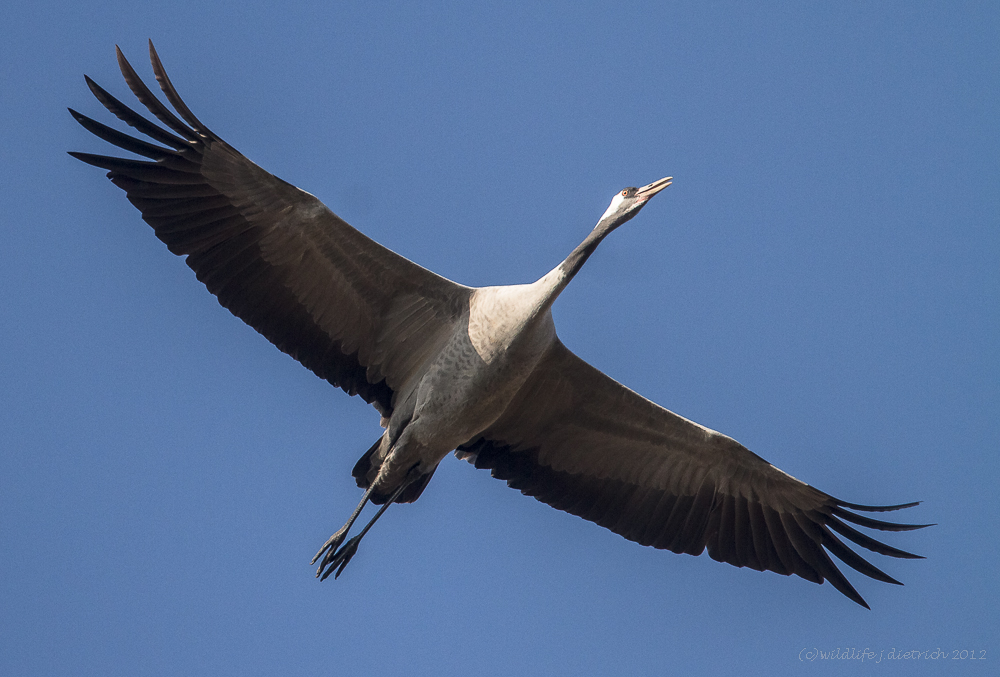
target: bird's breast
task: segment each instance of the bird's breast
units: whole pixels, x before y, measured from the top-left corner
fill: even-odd
[[[545,291],[536,284],[480,288],[470,298],[468,330],[469,341],[481,359],[487,363],[508,360],[516,360],[522,363],[532,364],[532,358],[544,351],[555,336],[548,307],[544,305]]]
[[[556,338],[549,310],[533,314],[522,312],[524,305],[518,298],[502,294],[487,296],[481,304],[472,303],[467,325],[461,327],[444,346],[421,379],[416,389],[413,422],[421,429],[419,436],[426,445],[446,447],[445,453],[466,442],[498,419]]]

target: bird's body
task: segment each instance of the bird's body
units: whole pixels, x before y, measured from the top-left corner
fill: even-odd
[[[539,311],[537,301],[552,289],[544,277],[536,284],[480,288],[470,294],[468,309],[454,321],[447,341],[415,382],[401,389],[378,454],[383,460],[381,473],[366,479],[374,483],[377,495],[390,495],[416,463],[423,475],[432,472],[443,458],[496,421],[555,339],[555,328],[548,308]]]
[[[423,475],[432,472],[444,457],[488,428],[500,418],[543,357],[558,340],[550,309],[553,301],[571,279],[564,262],[533,284],[493,286],[470,290],[467,311],[453,320],[448,339],[417,381],[402,388],[378,453],[386,462],[384,473],[366,478],[375,483],[377,495],[388,495],[399,485],[409,468],[418,463]]]
[[[473,288],[451,282],[380,246],[344,222],[313,196],[265,172],[207,129],[180,100],[150,43],[150,55],[158,82],[182,121],[151,93],[119,51],[119,65],[132,92],[170,131],[141,117],[87,78],[91,90],[109,111],[162,146],[134,138],[70,110],[84,127],[112,144],[154,160],[150,162],[79,153],[73,156],[105,169],[171,251],[181,256],[224,306],[320,377],[375,406],[386,431],[354,467],[353,475],[366,492],[351,520],[322,547],[319,576],[342,572],[362,537],[390,504],[416,501],[439,464],[451,451],[541,501],[599,524],[641,544],[693,554],[708,550],[713,559],[832,584],[854,601],[867,606],[827,554],[882,582],[898,583],[849,549],[836,534],[879,554],[908,558],[918,557],[879,542],[844,522],[885,531],[902,531],[919,527],[874,520],[849,510],[884,512],[914,505],[868,506],[846,503],[789,476],[728,437],[683,418],[629,390],[571,353],[558,339],[550,311],[554,301],[606,236],[633,217],[652,197],[671,184],[669,178],[619,192],[589,235],[552,271],[532,284]],[[383,506],[357,537],[343,541],[367,501]]]

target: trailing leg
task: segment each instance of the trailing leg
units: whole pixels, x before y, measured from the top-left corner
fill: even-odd
[[[317,571],[316,576],[319,577],[324,568],[325,568],[344,539],[370,498],[372,493],[372,487],[369,487],[365,492],[361,500],[345,525],[330,537],[312,559],[311,564],[315,564],[320,557],[326,554]]]
[[[408,474],[404,481],[385,502],[357,536],[351,538],[336,552],[330,549],[320,566],[317,575],[321,581],[325,579],[336,570],[334,577],[338,578],[343,570],[356,553],[361,540],[379,518],[396,500],[412,482],[420,476],[416,471],[416,465]],[[352,518],[353,521],[371,492],[371,487],[366,492],[361,505]],[[344,527],[349,528],[350,523]]]
[[[333,555],[341,544],[366,504],[373,496],[372,486],[365,486],[366,490],[360,502],[344,526],[330,537],[323,545],[313,558],[310,564],[315,564],[326,552],[326,556],[317,571],[316,576],[319,577],[322,571],[327,565]],[[371,465],[371,459],[382,443],[382,436],[365,452],[355,467],[353,473],[356,478],[364,474]],[[363,486],[359,480],[359,486]]]

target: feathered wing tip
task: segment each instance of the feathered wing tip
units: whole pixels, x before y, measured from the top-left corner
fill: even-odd
[[[184,162],[185,151],[196,148],[199,143],[212,142],[225,143],[193,114],[177,93],[165,71],[151,40],[149,46],[151,63],[157,80],[167,99],[181,117],[176,115],[151,92],[117,45],[116,54],[119,66],[127,85],[140,102],[162,123],[177,134],[172,133],[151,122],[110,94],[85,74],[85,80],[89,88],[101,104],[122,121],[146,136],[167,146],[163,148],[120,132],[70,109],[71,115],[90,132],[120,148],[150,158],[156,162],[134,161],[84,153],[70,152],[72,156],[85,162],[112,171],[128,171],[133,179],[145,180],[158,180],[164,183],[188,183],[183,178],[149,170],[158,165],[174,170],[194,174],[198,172],[197,163]],[[201,183],[202,179],[191,178],[190,184]],[[135,171],[146,175],[146,179],[136,176]]]
[[[88,131],[119,148],[143,157],[117,158],[102,154],[70,153],[76,159],[104,169],[172,253],[180,255],[222,305],[321,378],[374,405],[383,416],[391,415],[393,392],[389,380],[407,381],[419,366],[420,356],[433,347],[466,305],[470,289],[433,274],[364,236],[325,207],[318,199],[260,168],[215,134],[190,111],[167,76],[154,47],[150,44],[151,65],[167,101],[157,98],[117,47],[117,61],[127,85],[141,104],[134,110],[86,77],[88,87],[101,104],[133,130],[118,131],[71,110],[73,117]],[[414,310],[400,320],[413,324],[410,340],[383,340],[384,323],[394,317],[393,299],[404,292]]]
[[[183,138],[178,137],[163,129],[132,110],[101,87],[85,74],[85,80],[92,93],[108,110],[121,120],[138,131],[177,150],[185,149],[193,142],[189,138],[190,130],[185,129]]]
[[[835,499],[838,505],[845,508],[867,512],[887,512],[910,508],[921,504],[923,501],[916,501],[903,504],[884,506],[878,506],[855,504]],[[921,525],[924,526],[934,526],[932,525]]]
[[[870,506],[849,503],[831,498],[833,504],[825,523],[817,529],[820,544],[845,564],[862,574],[879,581],[899,585],[903,584],[879,569],[859,555],[838,538],[833,531],[853,543],[878,554],[905,559],[924,559],[924,557],[888,545],[852,528],[844,520],[868,528],[890,532],[909,531],[934,525],[930,524],[905,524],[876,520],[850,512],[844,507],[871,512],[886,512],[916,506],[919,502],[888,506]],[[860,605],[871,609],[831,561],[832,571],[825,572],[827,579],[841,592]]]
[[[885,512],[913,507],[920,504],[920,501],[892,506],[866,506],[844,502],[833,498],[834,505],[831,509],[832,513],[838,517],[864,527],[890,532],[909,531],[936,525],[934,524],[906,524],[877,520],[850,512],[844,508],[868,512]],[[915,555],[911,557],[920,557]]]
[[[128,86],[136,97],[156,118],[190,142],[198,141],[197,135],[160,101],[149,89],[125,57],[120,49],[116,44],[116,54],[120,70]]]
[[[193,114],[177,93],[164,69],[152,42],[150,38],[149,43],[149,54],[152,67],[157,81],[168,100],[174,108],[191,127],[202,136],[217,141],[221,140]],[[125,61],[119,49],[119,60]]]
[[[200,174],[198,146],[206,141],[221,141],[193,115],[177,94],[166,75],[150,41],[151,57],[155,74],[168,99],[188,122],[191,128],[170,111],[147,87],[116,45],[116,52],[120,69],[130,89],[144,106],[160,121],[174,131],[176,135],[158,126],[117,99],[88,77],[84,76],[88,87],[101,104],[114,115],[134,129],[167,147],[156,145],[116,130],[92,119],[70,108],[69,112],[83,127],[98,137],[124,150],[149,158],[152,162],[70,151],[70,155],[86,163],[109,171],[109,178],[126,188],[132,187],[135,182],[147,182],[180,187],[187,185],[192,187],[204,184],[204,179]],[[180,188],[178,195],[186,190]]]
[[[881,531],[908,531],[932,525],[885,522],[851,512],[847,509],[883,512],[915,506],[917,502],[891,506],[862,506],[827,496],[820,507],[780,511],[758,496],[750,498],[718,491],[713,481],[704,481],[693,495],[677,495],[659,490],[645,489],[617,480],[556,471],[538,461],[537,450],[513,451],[504,444],[481,439],[459,447],[455,454],[507,482],[511,487],[550,505],[587,519],[641,544],[693,555],[701,554],[706,548],[713,559],[740,567],[798,576],[819,584],[827,580],[840,592],[864,608],[870,608],[830,556],[857,571],[880,582],[903,585],[850,548],[848,542],[884,556],[922,560],[921,556],[888,545],[852,527],[849,523]]]

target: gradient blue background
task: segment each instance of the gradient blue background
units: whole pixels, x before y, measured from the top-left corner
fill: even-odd
[[[0,216],[3,264],[0,268],[0,673],[7,675],[342,675],[990,674],[998,663],[997,451],[1000,438],[1000,10],[996,3],[382,3],[66,3],[39,1],[6,5],[0,25]],[[674,411],[733,436],[784,470],[845,500],[866,503],[925,502],[900,517],[940,526],[886,540],[928,557],[926,561],[873,560],[907,586],[890,586],[848,573],[874,611],[857,607],[830,587],[645,548],[523,496],[467,464],[448,457],[418,504],[390,509],[340,580],[317,584],[307,560],[359,500],[349,469],[381,431],[373,409],[320,381],[222,309],[98,170],[67,157],[65,150],[108,151],[69,117],[66,105],[110,122],[81,79],[85,72],[122,99],[131,100],[113,61],[116,42],[147,77],[146,39],[152,37],[186,103],[217,133],[267,169],[315,194],[364,233],[451,279],[474,285],[531,282],[559,262],[589,231],[616,190],[673,174],[676,183],[602,246],[553,309],[564,343],[610,375]],[[801,649],[986,650],[986,661],[800,662]]]

